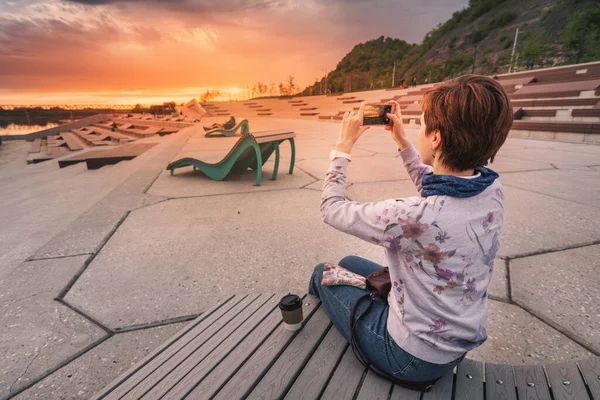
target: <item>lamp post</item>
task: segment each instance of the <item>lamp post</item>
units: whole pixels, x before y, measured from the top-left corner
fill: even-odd
[[[516,30],[515,39],[513,45],[508,73],[510,73],[512,72],[513,62],[517,45],[518,37],[518,36],[520,32],[518,27]],[[525,32],[526,31],[521,31],[521,33]]]

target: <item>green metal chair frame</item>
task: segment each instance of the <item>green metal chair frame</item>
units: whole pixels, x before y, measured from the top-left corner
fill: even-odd
[[[249,168],[257,171],[256,182],[254,186],[260,186],[262,177],[262,167],[274,151],[276,154],[275,162],[271,180],[276,180],[279,166],[280,156],[280,152],[279,145],[285,141],[289,141],[291,148],[291,156],[289,174],[293,174],[295,159],[295,143],[293,137],[289,138],[258,143],[255,137],[251,134],[246,134],[240,138],[226,156],[220,162],[213,164],[207,163],[197,159],[189,157],[174,161],[167,166],[167,170],[173,175],[175,169],[188,166],[192,166],[194,171],[197,169],[201,171],[211,179],[220,181],[226,178],[230,173],[237,174],[241,174]]]
[[[249,123],[247,119],[244,119],[237,124],[234,128],[228,130],[219,128],[211,130],[205,133],[205,137],[218,136],[223,136],[230,137],[235,135],[241,127],[241,137],[250,133]]]

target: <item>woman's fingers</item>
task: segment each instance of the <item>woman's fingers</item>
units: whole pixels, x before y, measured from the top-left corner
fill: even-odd
[[[393,124],[397,124],[401,123],[401,121],[400,119],[397,115],[392,113],[388,113],[387,116]]]
[[[387,102],[387,104],[392,105],[392,113],[401,117],[401,115],[400,106],[398,102],[394,100],[391,100]]]
[[[360,119],[361,123],[361,125],[364,117],[364,111],[367,103],[365,102],[367,101],[363,101],[360,106],[357,115],[357,117]]]

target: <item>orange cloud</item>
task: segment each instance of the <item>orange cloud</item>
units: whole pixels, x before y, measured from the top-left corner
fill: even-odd
[[[383,35],[403,38],[410,41],[420,41],[425,32],[466,4],[465,0],[427,0],[418,4],[407,1],[405,5],[392,0],[369,1],[365,0],[309,0],[302,2],[295,0],[225,0],[214,2],[199,0],[140,1],[118,0],[29,0],[11,1],[5,0],[0,6],[0,104],[25,102],[29,104],[67,99],[71,102],[78,101],[77,91],[82,102],[103,101],[116,102],[131,98],[170,99],[162,96],[176,96],[189,88],[235,88],[242,90],[258,81],[269,83],[284,81],[290,74],[303,87],[336,67],[336,63],[357,43]],[[134,91],[141,92],[140,97],[126,95]]]

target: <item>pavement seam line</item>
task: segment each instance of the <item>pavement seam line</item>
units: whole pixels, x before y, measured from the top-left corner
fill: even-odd
[[[111,333],[107,333],[106,335],[94,342],[72,355],[67,358],[54,367],[47,370],[38,376],[34,378],[26,385],[14,392],[9,394],[6,400],[10,399],[29,389],[38,383],[56,372],[88,352],[113,336],[115,336]]]
[[[144,324],[134,325],[116,328],[113,330],[115,334],[125,333],[130,332],[164,326],[193,320],[201,316],[203,313],[201,313],[184,316],[176,317],[169,318],[164,320],[156,321]]]
[[[527,258],[529,257],[553,253],[570,250],[592,246],[600,244],[600,239],[592,241],[577,244],[562,246],[558,247],[549,249],[544,249],[537,251],[509,256],[500,257],[500,258],[511,261],[517,259]]]
[[[187,199],[200,198],[204,198],[220,196],[228,196],[244,194],[265,193],[283,191],[302,190],[302,187],[294,187],[292,188],[268,189],[257,191],[231,192],[233,193],[220,193],[201,195],[194,195],[178,197],[169,197],[164,201]]]
[[[54,299],[59,303],[65,306],[83,317],[91,322],[96,325],[107,333],[114,334],[115,332],[113,329],[107,326],[95,318],[87,314],[75,306],[63,299]]]
[[[41,261],[46,260],[61,259],[74,257],[85,256],[89,256],[93,254],[94,253],[82,253],[78,254],[69,255],[57,256],[44,257],[36,258],[28,258],[24,260],[24,262]]]
[[[95,252],[90,255],[79,270],[69,281],[66,285],[59,293],[56,298],[58,300],[62,300],[68,293],[88,267],[110,239],[113,236],[129,215],[131,211],[127,211],[119,220],[106,236],[105,236]]]
[[[306,171],[301,167],[295,164],[294,167],[298,169],[312,178],[316,180],[318,180],[320,179],[310,173]]]
[[[504,261],[505,265],[506,277],[506,287],[507,299],[509,303],[512,303],[512,287],[510,271],[510,259],[505,259]]]

